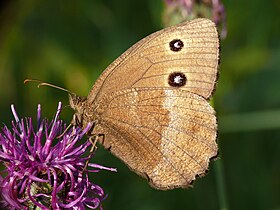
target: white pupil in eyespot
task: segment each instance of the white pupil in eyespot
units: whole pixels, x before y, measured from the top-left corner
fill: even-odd
[[[180,48],[181,47],[178,41],[174,43],[174,47],[176,48]]]
[[[178,75],[174,77],[174,83],[179,84],[182,82],[183,78],[179,75]]]

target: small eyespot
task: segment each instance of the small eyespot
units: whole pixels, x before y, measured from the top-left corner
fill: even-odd
[[[184,43],[179,39],[176,39],[172,40],[169,44],[171,50],[175,52],[181,51],[180,50],[184,47]]]
[[[168,78],[168,84],[173,87],[181,87],[185,85],[187,81],[187,79],[184,73],[180,72],[174,72],[170,74]]]

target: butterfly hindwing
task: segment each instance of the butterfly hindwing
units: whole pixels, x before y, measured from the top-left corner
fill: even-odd
[[[104,99],[100,104],[106,109],[96,110],[99,117],[97,126],[94,132],[101,133],[106,133],[103,144],[106,148],[110,148],[110,151],[125,162],[129,167],[137,173],[145,177],[149,178],[151,185],[160,189],[168,189],[180,186],[188,186],[194,180],[196,175],[200,175],[204,174],[208,167],[208,163],[211,158],[217,155],[216,132],[216,121],[215,112],[204,98],[187,91],[173,88],[165,89],[136,88],[118,92]]]

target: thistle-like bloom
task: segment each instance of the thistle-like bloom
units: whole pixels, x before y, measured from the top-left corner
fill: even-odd
[[[19,119],[17,114],[13,105],[11,106],[15,121],[12,122],[12,128],[10,131],[5,124],[0,133],[0,159],[2,164],[6,169],[0,171],[0,194],[2,198],[1,207],[7,209],[82,209],[88,207],[92,209],[102,208],[101,202],[106,198],[103,189],[99,186],[89,181],[88,172],[97,172],[101,169],[116,171],[115,169],[105,167],[95,164],[89,163],[87,167],[93,167],[93,170],[86,170],[86,162],[90,159],[93,154],[85,157],[83,155],[87,149],[91,147],[89,140],[82,144],[76,145],[91,127],[90,123],[84,130],[74,127],[65,132],[66,125],[59,118],[61,107],[60,102],[55,117],[50,123],[45,119],[41,120],[41,108],[38,104],[37,121],[37,129],[34,129],[31,118]]]
[[[212,19],[216,24],[217,26],[221,28],[221,32],[220,34],[221,38],[225,38],[227,33],[226,22],[226,15],[224,7],[221,1],[222,0],[165,0],[167,6],[164,15],[164,21],[166,25],[170,25],[186,20],[195,19],[193,18],[203,17]]]

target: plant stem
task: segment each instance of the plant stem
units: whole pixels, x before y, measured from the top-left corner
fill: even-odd
[[[220,210],[229,210],[228,205],[226,191],[225,181],[224,176],[223,164],[222,159],[217,159],[219,160],[215,161],[214,167],[215,167],[216,180],[217,186],[217,190],[219,202]]]

